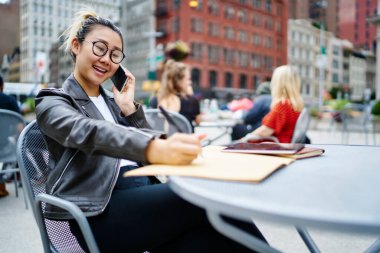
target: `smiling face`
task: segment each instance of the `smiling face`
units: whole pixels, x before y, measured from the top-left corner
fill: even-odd
[[[81,44],[77,39],[73,39],[71,50],[76,56],[74,75],[76,79],[89,96],[99,96],[99,87],[102,83],[113,75],[116,71],[119,65],[112,62],[110,56],[111,51],[115,49],[122,50],[122,41],[119,34],[105,26],[99,25],[95,25],[90,33],[89,32]],[[108,49],[107,53],[103,57],[96,56],[93,52],[93,42],[97,41],[102,41],[107,45]]]

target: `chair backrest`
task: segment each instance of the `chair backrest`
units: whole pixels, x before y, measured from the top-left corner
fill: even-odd
[[[305,143],[306,138],[306,134],[309,127],[311,116],[310,118],[310,114],[308,108],[305,107],[301,112],[297,120],[293,134],[292,138],[291,143]]]
[[[15,112],[8,110],[0,109],[0,162],[17,162],[16,152],[16,148],[17,140],[22,130],[25,126],[25,122],[22,116]]]
[[[164,132],[169,136],[177,132],[178,132],[176,128],[169,124],[165,118],[161,113],[159,109],[153,109],[149,108],[151,109],[146,109],[144,110],[146,119],[153,129],[155,130]],[[180,114],[176,112],[174,112],[168,111],[169,114],[176,123],[183,133],[192,133],[192,128],[189,121],[188,122],[187,118]]]
[[[41,208],[39,208],[34,204],[35,197],[41,193],[45,193],[45,187],[47,178],[49,173],[49,169],[48,165],[50,156],[42,134],[36,121],[32,121],[21,133],[17,146],[17,156],[20,169],[22,175],[23,185],[25,188],[33,210],[33,212],[38,224],[42,240],[47,240],[50,244],[50,252],[84,252],[70,230],[68,222],[64,221],[58,221],[41,218],[40,220],[38,217],[43,217],[36,214],[37,212],[42,213],[45,205],[43,203]]]

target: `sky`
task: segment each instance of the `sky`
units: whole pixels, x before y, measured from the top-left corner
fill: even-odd
[[[6,3],[10,1],[11,0],[0,0],[0,3]]]

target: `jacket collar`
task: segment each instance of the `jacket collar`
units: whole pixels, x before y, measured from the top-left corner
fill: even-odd
[[[75,100],[90,117],[98,119],[104,119],[103,117],[89,97],[81,86],[75,78],[72,73],[65,81],[62,86],[63,90]],[[113,93],[107,90],[100,86],[100,93],[103,97],[108,105],[115,120],[117,120],[115,113],[111,108],[115,108],[115,105]]]
[[[90,101],[90,99],[81,86],[75,78],[73,74],[71,74],[65,81],[62,86],[63,90],[75,99],[75,100],[80,101],[80,100],[85,101]],[[100,91],[100,94],[105,98],[113,99],[114,98],[113,93],[107,90],[106,90],[101,86],[99,87]]]

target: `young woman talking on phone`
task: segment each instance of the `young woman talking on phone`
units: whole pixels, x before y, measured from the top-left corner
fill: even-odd
[[[46,89],[41,91],[36,98],[36,112],[38,125],[43,133],[52,157],[51,169],[46,186],[47,193],[61,197],[77,204],[87,217],[101,252],[142,252],[146,250],[150,252],[250,252],[249,250],[216,232],[208,222],[204,210],[194,206],[175,195],[166,184],[160,184],[150,177],[122,177],[123,172],[136,168],[142,164],[154,163],[169,164],[189,164],[201,151],[200,141],[201,137],[196,135],[176,134],[167,139],[149,128],[141,106],[134,102],[135,78],[127,69],[128,83],[120,93],[114,86],[111,92],[102,88],[102,83],[113,76],[124,57],[123,38],[119,29],[110,20],[97,16],[94,12],[84,11],[78,13],[74,23],[64,32],[66,49],[71,55],[75,64],[74,71],[63,84],[61,89]],[[65,211],[47,206],[45,212],[46,219],[68,220],[73,233],[84,248],[84,241],[77,225]],[[229,219],[233,223],[244,228],[250,233],[265,241],[263,237],[254,224]]]

